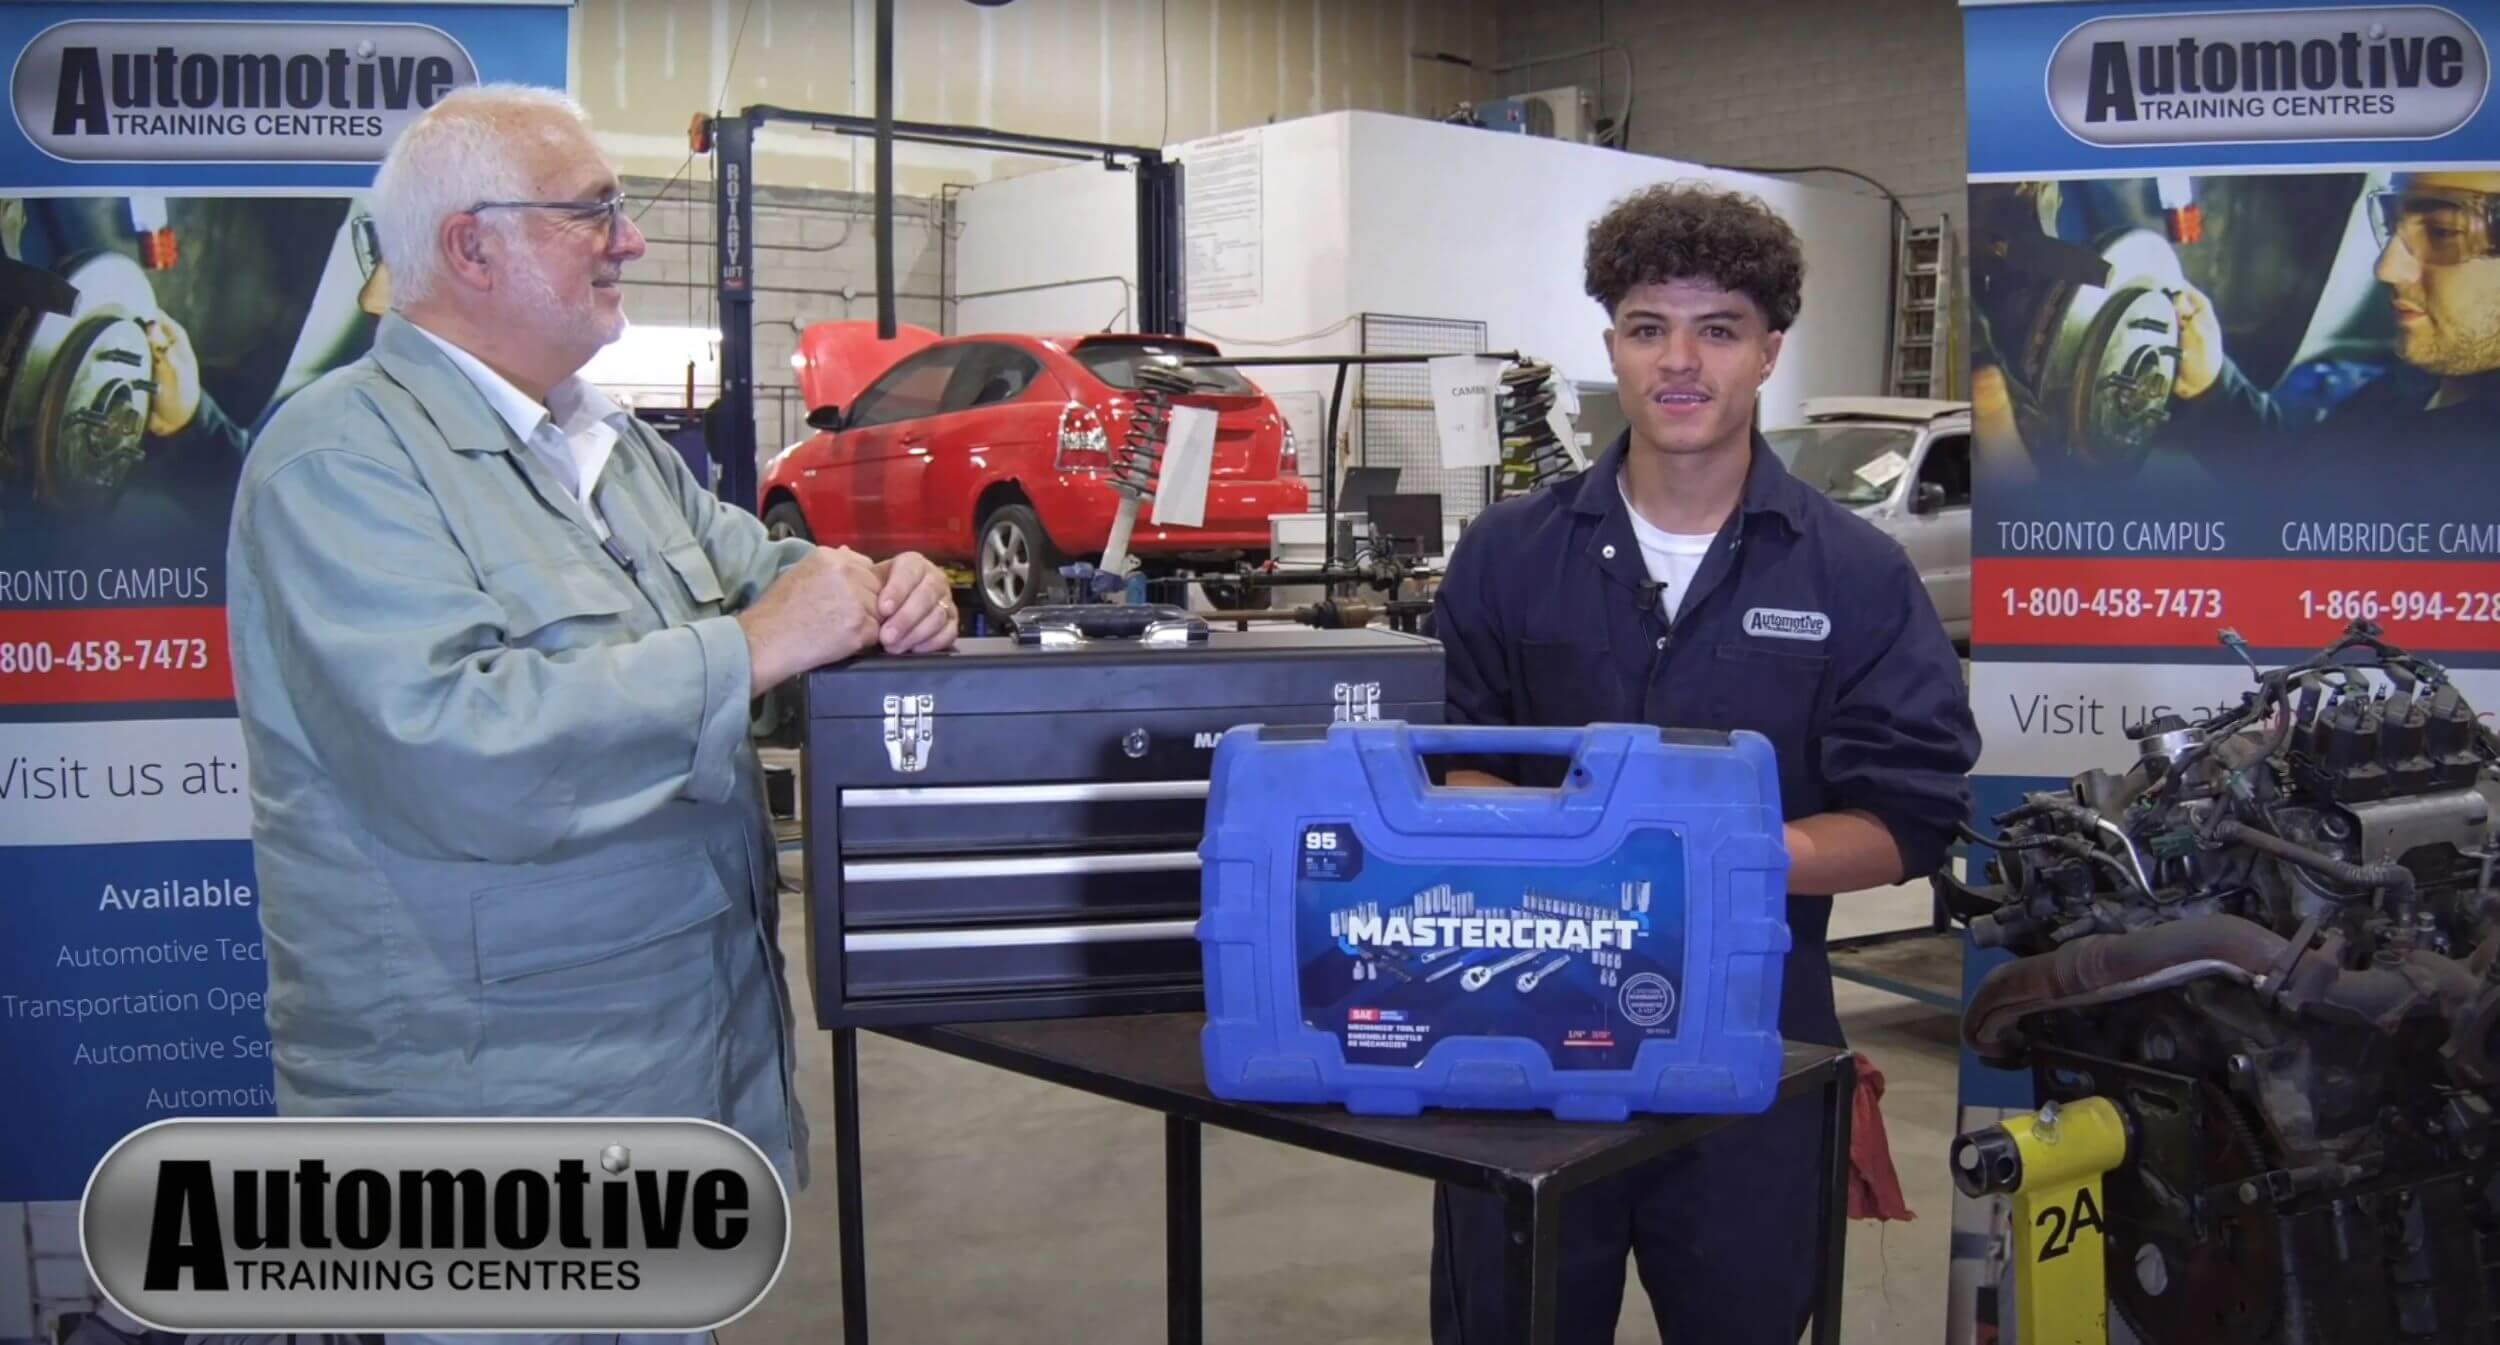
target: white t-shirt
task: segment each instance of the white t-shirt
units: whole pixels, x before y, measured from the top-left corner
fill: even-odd
[[[1648,521],[1633,507],[1618,475],[1618,490],[1624,497],[1628,514],[1651,580],[1661,586],[1661,611],[1670,619],[1675,617],[1694,577],[1715,538],[1715,533],[1686,534],[1666,532]]]

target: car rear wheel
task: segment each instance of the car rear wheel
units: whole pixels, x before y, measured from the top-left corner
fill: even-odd
[[[813,542],[813,538],[803,512],[795,502],[785,499],[774,503],[764,514],[763,522],[771,539],[777,541],[792,538]]]
[[[1000,506],[982,519],[976,543],[976,587],[983,610],[994,619],[1004,619],[1030,605],[1053,601],[1059,588],[1058,567],[1062,561],[1030,506],[1017,503]]]

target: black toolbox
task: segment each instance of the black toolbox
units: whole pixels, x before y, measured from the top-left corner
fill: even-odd
[[[1213,630],[1170,609],[1094,608],[1062,621],[1026,619],[1014,637],[966,639],[945,655],[865,657],[806,677],[802,800],[808,972],[820,1027],[837,1028],[1202,1008],[1198,859],[1212,750],[1221,732],[1240,724],[1309,725],[1376,718],[1438,724],[1443,714],[1443,652],[1433,640],[1381,630],[1321,630],[1282,626]]]

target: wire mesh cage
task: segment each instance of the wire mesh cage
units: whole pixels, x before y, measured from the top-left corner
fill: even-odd
[[[1443,468],[1428,365],[1419,364],[1359,366],[1359,384],[1354,400],[1354,466],[1399,468],[1397,492],[1441,494],[1444,513],[1472,516],[1487,504],[1491,474],[1488,468]],[[1366,313],[1360,318],[1361,354],[1420,354],[1481,353],[1487,350],[1488,330],[1483,321]]]

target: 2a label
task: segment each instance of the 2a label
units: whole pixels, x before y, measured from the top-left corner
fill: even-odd
[[[2035,1259],[2040,1264],[2071,1252],[2078,1236],[2087,1228],[2099,1234],[2103,1229],[2102,1216],[2091,1188],[2078,1189],[2072,1206],[2048,1205],[2035,1216],[2035,1226],[2049,1230]]]

